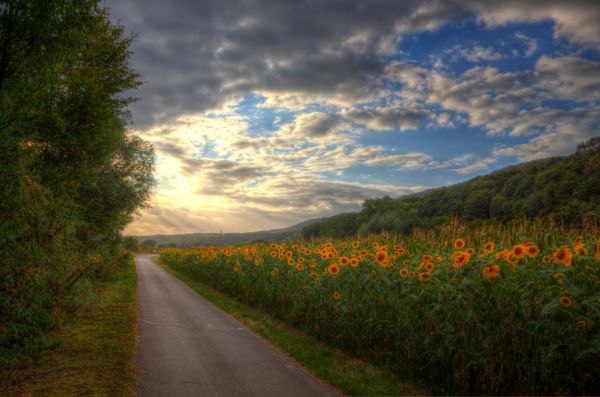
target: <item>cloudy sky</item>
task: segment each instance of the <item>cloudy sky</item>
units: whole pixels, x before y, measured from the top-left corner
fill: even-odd
[[[139,36],[132,48],[132,63],[146,84],[134,94],[142,99],[132,106],[133,131],[156,146],[158,187],[151,208],[142,211],[124,232],[131,234],[249,231],[287,226],[308,219],[359,209],[364,199],[389,195],[393,197],[433,187],[454,184],[514,163],[573,152],[578,142],[600,135],[600,5],[599,1],[477,1],[241,0],[108,0],[111,17]]]

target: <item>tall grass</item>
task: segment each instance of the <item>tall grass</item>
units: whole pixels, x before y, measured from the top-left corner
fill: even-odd
[[[456,223],[435,231],[417,230],[407,237],[392,235],[370,236],[359,241],[344,240],[303,242],[232,247],[202,247],[186,250],[164,249],[160,258],[171,266],[272,315],[358,357],[380,362],[405,378],[425,380],[441,393],[458,394],[600,394],[600,247],[598,229],[594,227],[578,230],[562,229],[539,221],[512,224],[508,226],[484,225],[469,228]],[[494,251],[484,250],[486,242],[495,242]],[[532,250],[521,256],[516,246]],[[454,246],[457,239],[467,244],[459,249]],[[572,256],[560,256],[559,250]]]

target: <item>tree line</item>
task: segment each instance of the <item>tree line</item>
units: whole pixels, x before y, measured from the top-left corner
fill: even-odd
[[[147,204],[153,187],[154,153],[152,147],[138,137],[125,132],[129,117],[126,106],[134,100],[127,93],[140,85],[140,78],[130,67],[130,45],[134,37],[125,34],[122,27],[112,23],[98,0],[0,0],[0,369],[49,346],[43,335],[59,322],[76,303],[83,279],[108,277],[120,256],[121,229],[130,221],[132,213]]]
[[[596,137],[578,146],[574,154],[564,157],[554,157],[511,166],[457,185],[432,190],[424,193],[396,199],[388,197],[365,200],[360,212],[338,214],[323,221],[306,227],[302,231],[302,237],[309,238],[324,236],[333,237],[342,237],[384,232],[407,234],[416,227],[434,227],[448,223],[452,218],[460,218],[463,222],[491,221],[506,222],[517,219],[542,217],[550,221],[563,224],[580,224],[600,221],[600,137]]]

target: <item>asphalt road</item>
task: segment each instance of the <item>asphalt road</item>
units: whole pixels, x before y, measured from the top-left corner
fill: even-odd
[[[282,397],[340,395],[334,389],[320,381],[290,358],[203,298],[152,261],[148,254],[135,257],[138,279],[137,301],[138,307],[138,327],[137,364],[140,377],[138,392],[140,397],[157,396],[262,396],[275,396]]]

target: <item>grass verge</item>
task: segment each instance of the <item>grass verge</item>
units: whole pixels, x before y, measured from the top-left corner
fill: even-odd
[[[57,349],[46,353],[34,364],[23,366],[0,372],[0,396],[130,396],[135,395],[137,380],[135,361],[136,329],[136,273],[132,257],[126,267],[112,280],[99,284],[98,298],[81,308],[74,317],[63,325],[56,336],[63,343]]]
[[[428,394],[423,389],[415,385],[401,381],[393,374],[369,363],[352,358],[314,338],[295,329],[280,321],[274,319],[261,311],[246,305],[206,285],[179,272],[156,258],[155,261],[171,274],[208,300],[269,341],[281,350],[301,363],[316,375],[346,393],[352,395],[421,395]]]

